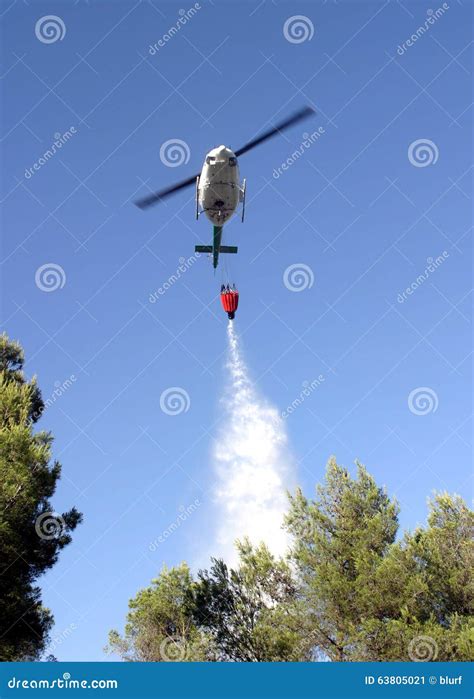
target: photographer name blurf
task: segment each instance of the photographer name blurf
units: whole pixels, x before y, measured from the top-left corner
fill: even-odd
[[[377,684],[378,685],[423,685],[427,684],[432,685],[462,685],[463,679],[462,675],[451,677],[447,675],[442,675],[438,676],[432,675],[428,677],[421,675],[381,675],[377,677],[370,675],[366,675],[364,678],[364,684],[369,686]]]
[[[439,676],[438,681],[439,685],[461,685],[463,679],[462,675],[460,675],[456,677],[450,677],[446,675],[444,676]],[[430,680],[436,679],[437,678],[431,677]]]

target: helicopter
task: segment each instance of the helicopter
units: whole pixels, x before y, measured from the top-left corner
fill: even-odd
[[[238,250],[237,246],[221,245],[224,224],[228,222],[242,203],[241,222],[245,219],[246,179],[240,180],[238,158],[279,133],[314,114],[314,108],[306,106],[250,141],[235,152],[227,146],[221,145],[209,151],[205,158],[201,173],[190,177],[171,186],[153,193],[134,202],[139,208],[145,209],[159,203],[172,194],[195,184],[195,217],[197,221],[203,212],[213,225],[213,240],[211,245],[195,245],[195,252],[212,254],[213,268],[217,269],[220,253],[236,254]]]

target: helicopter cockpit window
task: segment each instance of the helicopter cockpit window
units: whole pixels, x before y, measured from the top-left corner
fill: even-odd
[[[206,160],[206,164],[214,164],[216,160],[217,159],[213,156],[207,156]]]
[[[229,157],[229,165],[232,166],[236,166],[237,162],[237,158],[235,157]]]

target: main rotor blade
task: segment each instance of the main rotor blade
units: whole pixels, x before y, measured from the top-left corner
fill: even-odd
[[[259,136],[249,142],[234,153],[238,157],[254,148],[270,138],[302,120],[307,118],[316,112],[312,107],[306,106],[291,116],[280,122]],[[195,175],[164,189],[153,193],[134,202],[139,208],[144,209],[158,203],[170,195],[195,183],[198,175]]]
[[[274,127],[265,132],[260,136],[252,140],[234,153],[237,157],[249,151],[263,142],[296,123],[312,115],[316,111],[311,107],[307,106],[279,123]]]
[[[134,202],[140,209],[144,209],[157,203],[174,193],[196,182],[197,175],[188,178],[167,188],[151,194]]]

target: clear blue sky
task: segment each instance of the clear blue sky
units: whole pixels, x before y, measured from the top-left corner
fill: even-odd
[[[59,563],[42,580],[44,602],[55,612],[57,636],[74,624],[73,634],[53,651],[60,660],[101,660],[109,628],[122,628],[129,599],[167,564],[199,559],[213,538],[210,451],[222,392],[227,320],[216,295],[221,278],[204,258],[198,261],[153,305],[148,299],[177,269],[180,257],[192,255],[195,242],[210,242],[210,224],[194,220],[193,191],[182,192],[162,206],[143,213],[130,203],[137,196],[199,171],[206,151],[222,143],[235,148],[304,103],[315,105],[319,115],[240,159],[241,174],[249,181],[246,221],[232,220],[226,241],[241,248],[232,265],[242,298],[236,321],[249,366],[262,394],[282,411],[300,395],[304,383],[322,374],[325,380],[286,420],[291,449],[298,464],[298,480],[310,496],[331,453],[350,468],[357,457],[400,501],[403,528],[426,521],[426,498],[434,489],[456,491],[470,499],[471,201],[472,147],[471,2],[454,0],[413,45],[397,50],[439,6],[430,2],[201,2],[201,10],[154,56],[148,51],[192,4],[172,2],[17,2],[4,2],[1,23],[3,43],[3,314],[7,331],[25,346],[28,375],[37,374],[45,399],[72,374],[76,380],[45,413],[39,425],[55,433],[54,454],[63,463],[63,476],[52,504],[60,512],[75,504],[85,516]],[[171,169],[160,161],[160,146],[169,139],[181,139],[190,147],[190,162]],[[185,389],[191,401],[188,411],[172,417],[160,409],[160,394],[170,386]],[[292,264],[307,264],[315,278],[312,287],[294,293],[283,284],[284,271]],[[34,283],[37,270],[49,262],[62,267],[66,283],[54,292],[44,292]],[[62,39],[46,44],[35,36],[35,23],[46,15],[59,15],[66,29]],[[301,145],[304,133],[321,127],[325,133],[277,179],[271,174]],[[292,15],[305,15],[311,39],[295,44],[284,38],[283,25]],[[153,553],[149,547],[197,497],[202,505]],[[430,389],[433,409],[419,416],[409,409],[408,396],[421,386]],[[61,133],[76,131],[56,154],[28,178],[24,176]],[[409,161],[409,146],[420,139],[427,140],[431,164],[419,168]],[[397,299],[444,250],[445,259],[402,303]]]

